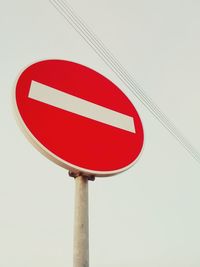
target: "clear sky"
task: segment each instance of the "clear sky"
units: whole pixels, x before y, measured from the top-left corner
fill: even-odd
[[[80,63],[94,69],[109,78],[127,94],[136,107],[142,119],[145,132],[145,146],[140,160],[129,170],[111,178],[99,178],[90,184],[90,261],[92,267],[200,267],[199,251],[200,247],[200,215],[199,210],[200,166],[129,91],[115,75],[63,18],[47,0],[24,1],[4,1],[0,0],[0,31],[1,35],[0,50],[0,146],[1,150],[0,187],[0,267],[55,267],[72,266],[74,183],[73,179],[68,177],[67,171],[48,160],[32,147],[21,132],[16,123],[13,110],[12,95],[18,75],[27,66],[39,60],[53,58],[64,59]],[[70,0],[69,3],[119,60],[122,64],[134,77],[144,90],[188,139],[199,152],[200,150],[200,78],[199,74],[200,66],[200,2],[196,0],[171,0],[167,1],[127,0],[122,1]]]

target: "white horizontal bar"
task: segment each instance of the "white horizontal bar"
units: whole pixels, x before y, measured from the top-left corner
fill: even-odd
[[[71,95],[67,93],[57,90],[54,88],[45,85],[35,81],[32,81],[28,97],[35,100],[42,102],[61,109],[67,111],[104,123],[113,126],[130,132],[135,133],[135,128],[134,121],[133,117],[126,115],[104,107],[85,100]]]

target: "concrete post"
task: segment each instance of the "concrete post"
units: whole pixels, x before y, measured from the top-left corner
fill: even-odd
[[[75,206],[74,227],[74,267],[89,267],[89,242],[88,209],[88,177],[82,176],[80,175],[75,178]]]

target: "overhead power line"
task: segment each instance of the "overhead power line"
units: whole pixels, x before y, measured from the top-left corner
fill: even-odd
[[[190,143],[171,121],[167,117],[153,101],[141,88],[138,83],[136,83],[132,76],[128,72],[120,63],[116,58],[105,46],[102,42],[89,28],[86,24],[74,11],[66,1],[62,0],[50,0],[51,3],[57,10],[65,19],[81,36],[89,45],[99,56],[112,70],[117,76],[135,96],[154,116],[179,142],[190,154],[200,165],[200,154]]]

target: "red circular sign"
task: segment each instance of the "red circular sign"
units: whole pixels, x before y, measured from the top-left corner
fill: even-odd
[[[32,139],[42,151],[49,157],[61,165],[72,171],[76,170],[98,176],[103,176],[112,175],[127,169],[132,165],[141,152],[144,137],[142,124],[138,114],[132,103],[118,87],[105,77],[93,70],[80,64],[62,60],[46,60],[34,64],[28,67],[21,75],[18,80],[16,87],[15,98],[18,112],[25,128]]]

